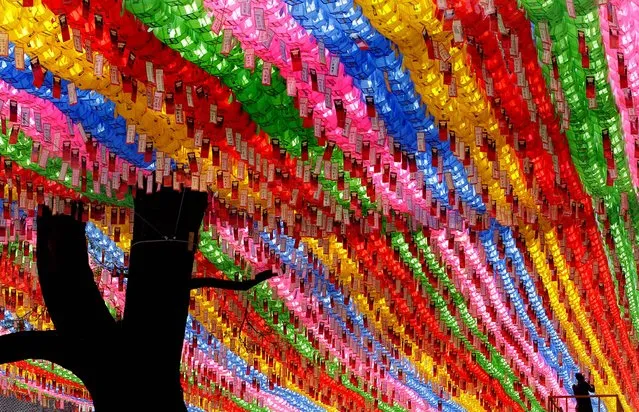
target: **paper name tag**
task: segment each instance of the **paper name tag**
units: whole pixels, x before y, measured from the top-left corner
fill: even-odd
[[[219,34],[220,31],[223,25],[224,21],[225,20],[223,16],[216,16],[211,27],[212,32],[215,34]]]
[[[264,62],[263,64],[262,75],[262,84],[265,85],[271,85],[271,76],[272,64],[268,62]]]
[[[192,91],[192,87],[189,85],[185,88],[186,92],[187,103],[188,107],[194,107],[193,96]]]
[[[329,70],[329,74],[332,76],[337,76],[339,71],[339,57],[335,56],[331,56]]]
[[[110,69],[110,83],[113,85],[118,85],[120,84],[119,77],[119,72],[117,67],[115,66],[111,66]]]
[[[138,153],[145,153],[146,147],[146,143],[147,137],[146,139],[146,134],[140,134],[138,137]]]
[[[21,47],[15,47],[14,53],[15,65],[16,69],[20,70],[24,70],[25,68],[24,49]]]
[[[82,53],[83,51],[81,37],[81,33],[79,29],[73,28],[75,29],[72,29],[73,36],[73,40],[74,48],[78,53]]]
[[[164,92],[165,90],[164,80],[163,69],[156,69],[155,71],[156,85],[156,90],[160,92]]]
[[[156,111],[160,111],[162,110],[163,100],[163,93],[159,91],[154,92],[153,101],[153,110]]]
[[[287,95],[293,97],[296,95],[296,84],[295,79],[293,76],[289,76],[288,78],[287,76]]]
[[[454,20],[452,24],[454,42],[459,43],[463,42],[463,32],[462,25],[460,20]]]
[[[71,105],[77,104],[77,96],[76,87],[74,83],[68,83],[67,86],[68,98],[70,106]]]
[[[145,67],[146,67],[146,71],[147,81],[151,83],[155,83],[154,72],[153,62],[149,61],[147,61]]]
[[[49,152],[46,148],[42,148],[41,153],[38,164],[40,168],[46,168],[47,162],[48,162]]]
[[[321,64],[326,64],[326,57],[325,50],[325,46],[323,41],[319,41],[318,44],[318,50],[319,60]]]
[[[128,144],[133,144],[135,141],[136,125],[134,124],[129,124],[127,125],[126,142]]]
[[[255,67],[255,53],[254,49],[250,48],[249,49],[245,49],[245,54],[244,67],[247,69],[253,70]]]
[[[228,55],[230,53],[232,45],[232,30],[230,29],[224,29],[223,33],[223,37],[221,50],[220,53],[224,55]]]
[[[42,125],[41,116],[40,112],[34,112],[34,119],[36,130],[41,133],[42,131]],[[0,103],[0,111],[2,106]]]
[[[332,89],[330,88],[326,88],[325,91],[324,95],[325,99],[325,107],[330,110],[331,108],[332,110]]]
[[[217,123],[218,113],[218,106],[215,104],[210,104],[209,109],[209,123]]]
[[[245,17],[250,17],[251,15],[251,4],[250,0],[245,0],[241,2],[240,11],[241,11],[241,15]]]
[[[175,119],[177,124],[184,124],[184,115],[183,108],[182,104],[176,104],[175,109]]]
[[[30,125],[30,109],[27,107],[22,106],[21,117],[21,126],[24,127],[29,127]]]
[[[94,71],[94,75],[97,77],[102,77],[104,64],[104,58],[101,54],[97,54],[95,58]]]
[[[8,33],[4,32],[0,32],[0,56],[4,57],[8,57],[9,53],[9,37]]]
[[[325,92],[326,83],[325,80],[325,75],[322,73],[318,73],[317,76],[317,86],[318,92],[323,93]]]
[[[265,22],[264,17],[264,9],[260,8],[255,8],[254,11],[255,28],[258,30],[262,31],[266,30]]]
[[[51,142],[51,135],[50,137],[51,130],[51,126],[49,123],[45,123],[44,126],[44,131],[43,133],[45,142],[47,142],[47,143]]]
[[[417,148],[419,152],[424,152],[426,151],[425,132],[421,131],[422,132],[417,132]]]
[[[65,162],[63,162],[59,173],[58,179],[59,181],[63,181],[65,180],[69,164]]]

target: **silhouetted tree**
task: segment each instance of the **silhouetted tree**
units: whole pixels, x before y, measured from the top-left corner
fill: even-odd
[[[80,220],[82,205],[73,204],[71,216],[53,215],[47,207],[40,208],[37,223],[37,266],[43,297],[55,329],[51,331],[23,331],[0,337],[0,364],[28,359],[42,359],[56,363],[76,374],[83,382],[91,394],[96,411],[186,411],[180,377],[180,361],[191,289],[202,287],[245,290],[275,275],[271,271],[261,272],[252,281],[240,282],[208,278],[192,280],[193,261],[198,242],[198,232],[208,204],[207,193],[185,190],[181,192],[153,187],[151,193],[138,190],[134,204],[135,217],[124,314],[121,322],[116,322],[110,314],[95,283],[88,261],[84,224]]]

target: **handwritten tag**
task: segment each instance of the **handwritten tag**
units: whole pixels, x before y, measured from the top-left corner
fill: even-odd
[[[258,30],[262,31],[266,30],[266,27],[264,17],[264,9],[262,8],[255,8],[254,11],[255,28]]]
[[[245,0],[241,2],[240,11],[241,11],[241,15],[245,17],[250,17],[251,15],[251,4],[250,0]]]
[[[138,153],[145,153],[146,148],[146,144],[147,138],[146,134],[139,134],[138,139]]]
[[[24,49],[21,47],[15,47],[14,53],[15,65],[16,69],[20,70],[24,70],[25,68]]]
[[[154,92],[153,105],[153,110],[157,111],[161,111],[162,110],[163,100],[163,93],[159,91]]]
[[[231,128],[227,127],[226,129],[225,127],[225,135],[227,143],[227,144],[229,147],[233,147],[235,145],[235,141],[233,137],[233,131]]]
[[[77,96],[76,87],[74,83],[69,82],[67,85],[68,99],[70,105],[76,105],[78,101]]]
[[[75,168],[77,169],[72,169],[72,184],[74,187],[78,187],[79,186],[80,174],[80,169]]]
[[[153,62],[149,61],[148,60],[145,64],[146,70],[147,81],[151,83],[155,83],[154,70]]]
[[[318,44],[318,51],[319,59],[320,63],[325,65],[326,63],[326,55],[325,46],[323,41],[319,41]]]
[[[335,56],[331,56],[329,70],[329,74],[332,76],[337,76],[339,71],[339,57]]]
[[[273,30],[269,29],[265,32],[266,34],[264,40],[262,43],[263,45],[266,49],[270,49],[271,44],[273,39],[275,35],[275,33]]]
[[[164,170],[165,164],[164,153],[160,151],[157,151],[156,154],[156,170]],[[167,162],[170,164],[170,161]]]
[[[61,146],[60,139],[61,141],[61,136],[60,132],[55,132],[54,135],[53,145],[57,153],[60,150]]]
[[[569,17],[574,18],[572,19],[576,18],[576,14],[575,10],[574,1],[572,0],[566,0],[567,14],[568,12]]]
[[[295,79],[293,76],[289,76],[288,78],[287,76],[287,95],[290,96],[294,97],[296,94],[296,86]]]
[[[8,33],[4,32],[0,32],[0,56],[4,57],[8,57],[9,53],[9,37]]]
[[[308,115],[308,98],[304,97],[300,97],[299,102],[299,116],[302,118],[306,118]]]
[[[193,94],[192,87],[189,85],[187,85],[185,91],[186,89],[187,106],[192,108],[193,106],[194,108]]]
[[[452,24],[453,34],[453,38],[455,43],[459,43],[463,42],[463,32],[462,25],[460,20],[454,20]]]
[[[85,55],[87,62],[92,63],[94,63],[93,52],[91,45],[91,41],[89,39],[85,39],[84,46],[85,51]]]
[[[42,132],[42,128],[41,113],[36,111],[35,113],[34,111],[34,121],[36,129],[40,134]],[[0,109],[1,111],[2,104],[0,104]]]
[[[159,92],[164,92],[165,90],[164,80],[163,69],[156,69],[155,72],[156,86],[156,90]]]
[[[73,29],[72,30],[73,36],[73,40],[74,48],[78,53],[82,53],[83,51],[81,37],[81,33],[79,29],[75,28]]]
[[[542,42],[546,43],[550,43],[552,41],[551,40],[549,32],[548,23],[546,22],[539,22],[538,25]]]
[[[40,157],[38,163],[39,167],[45,169],[47,165],[49,155],[49,151],[45,148],[42,148]]]
[[[29,127],[30,125],[30,109],[27,107],[22,106],[21,117],[21,126],[24,127]]]
[[[286,44],[284,41],[280,40],[280,52],[283,63],[288,61],[288,57]]]
[[[264,62],[263,64],[262,75],[262,84],[270,86],[271,84],[271,78],[272,64],[268,62]]]
[[[220,31],[222,28],[223,24],[225,20],[223,16],[219,16],[215,18],[213,23],[211,27],[212,32],[217,35]]]
[[[126,139],[126,144],[133,144],[135,143],[136,125],[134,124],[128,124],[127,126]]]
[[[113,85],[119,85],[120,83],[119,76],[119,72],[117,67],[115,66],[111,66],[110,69],[110,83]]]
[[[218,111],[218,106],[215,104],[210,104],[209,109],[209,123],[217,123]]]
[[[325,75],[322,73],[318,73],[317,76],[317,86],[318,92],[323,93],[325,92],[325,84],[326,86]]]
[[[425,132],[421,131],[417,133],[417,150],[420,152],[425,152],[426,150]]]
[[[448,89],[449,93],[449,97],[457,97],[457,92],[456,77],[452,76],[451,79],[451,81]]]
[[[332,100],[332,89],[330,88],[326,88],[325,91],[324,95],[325,99],[325,105],[327,109],[331,110],[333,105]]]
[[[245,49],[245,51],[244,68],[251,70],[255,69],[255,52],[253,48],[252,48]]]
[[[63,162],[61,166],[61,167],[58,178],[59,181],[63,181],[66,179],[66,175],[68,170],[68,163],[64,162]]]
[[[175,115],[176,123],[179,124],[184,124],[184,115],[183,108],[182,104],[176,104],[175,109]]]
[[[104,58],[101,54],[97,54],[95,58],[94,71],[94,75],[97,77],[102,77],[104,64]]]
[[[45,142],[50,143],[51,141],[51,126],[49,123],[45,123],[44,126],[43,136],[45,141]]]
[[[220,52],[220,53],[224,55],[228,55],[230,53],[231,49],[232,41],[231,43],[232,35],[232,30],[230,29],[224,29],[223,34],[222,46]]]

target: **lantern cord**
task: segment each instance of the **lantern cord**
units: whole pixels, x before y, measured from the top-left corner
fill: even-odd
[[[249,308],[249,304],[247,301],[245,308],[241,324],[238,332],[238,336],[244,347],[248,350],[246,346],[246,345],[245,341],[241,339],[241,335],[244,324],[247,318]]]
[[[160,236],[166,239],[169,238],[166,236],[152,224],[142,216],[142,215],[135,211],[135,208],[133,208],[133,211],[136,217],[137,217],[140,219],[145,223],[152,229],[157,232]]]
[[[183,203],[185,195],[186,190],[182,190],[182,194],[181,198],[180,205],[178,212],[177,220],[176,220],[174,232],[173,236],[174,240],[177,235],[178,229],[178,228],[180,220],[181,214],[183,207]]]
[[[164,239],[148,240],[140,241],[136,242],[131,245],[130,249],[133,249],[134,246],[139,244],[152,243],[164,243],[168,242],[179,243],[189,243],[188,241],[184,240],[171,239],[165,236],[164,235]]]

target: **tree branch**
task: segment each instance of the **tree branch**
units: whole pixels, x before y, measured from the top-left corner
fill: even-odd
[[[228,280],[213,278],[194,278],[190,280],[189,289],[195,289],[205,287],[210,287],[219,289],[230,290],[246,291],[264,281],[277,275],[274,272],[267,270],[256,275],[256,276],[253,280],[239,281]]]
[[[71,346],[69,340],[58,332],[54,331],[24,331],[0,336],[0,364],[21,361],[27,359],[41,359],[56,363],[66,368],[70,368],[74,366],[73,355],[74,351]]]
[[[216,289],[233,290],[246,291],[262,282],[256,279],[244,281],[238,281],[226,280],[214,278],[195,278],[190,280],[189,289],[195,289],[207,287],[218,288]]]
[[[115,327],[115,322],[108,310],[93,277],[93,273],[89,265],[85,233],[85,224],[77,219],[77,214],[81,212],[82,205],[74,203],[72,207],[73,216],[58,215],[53,216],[50,209],[46,206],[42,207],[41,214],[37,221],[38,226],[37,247],[37,263],[39,279],[43,297],[52,320],[57,331],[70,334],[95,335],[110,333]]]

